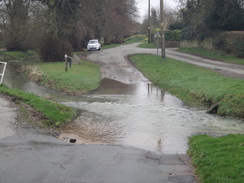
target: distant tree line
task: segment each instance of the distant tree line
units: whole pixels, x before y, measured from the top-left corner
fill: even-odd
[[[180,20],[176,23],[171,26],[172,30],[175,26],[175,28],[182,29],[183,38],[188,40],[194,38],[198,38],[196,39],[201,40],[206,37],[214,35],[212,33],[227,31],[244,31],[244,0],[180,0],[183,5],[179,13]]]
[[[214,49],[221,50],[227,53],[233,54],[240,58],[244,58],[244,0],[179,0],[181,4],[181,8],[179,9],[178,20],[174,23],[169,26],[169,30],[181,30],[181,40],[194,41],[198,41],[198,46],[203,48],[204,44],[203,45],[204,41],[208,41],[212,40],[212,45]]]
[[[64,59],[64,53],[70,54],[73,50],[80,51],[85,46],[88,40],[94,38],[99,39],[104,38],[104,44],[116,43],[120,43],[125,35],[130,35],[135,24],[135,19],[137,15],[137,9],[135,4],[135,0],[53,0],[0,0],[0,33],[6,46],[7,50],[14,51],[25,51],[29,49],[34,49],[38,50],[43,61],[59,61]]]
[[[148,27],[150,27],[151,36],[151,40],[152,42],[153,38],[157,31],[159,31],[161,26],[160,25],[160,11],[159,7],[156,8],[152,7],[150,13],[150,17],[149,26],[148,23],[148,15],[145,16],[142,23],[140,28],[141,33],[146,34],[148,33]],[[173,10],[169,8],[166,7],[164,11],[165,29],[167,30],[171,24],[175,23],[177,16],[176,18],[177,13]]]

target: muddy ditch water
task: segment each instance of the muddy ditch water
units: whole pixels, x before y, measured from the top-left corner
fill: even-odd
[[[94,144],[106,144],[130,146],[136,147],[151,151],[169,154],[178,153],[186,153],[188,146],[187,147],[188,137],[198,134],[225,135],[231,133],[243,133],[244,129],[244,121],[242,120],[227,118],[223,118],[216,116],[207,114],[205,110],[195,108],[185,105],[182,101],[166,92],[161,90],[154,86],[145,78],[126,84],[111,78],[104,78],[99,89],[90,94],[79,96],[69,96],[38,85],[34,83],[17,76],[15,70],[18,64],[14,62],[9,62],[4,83],[12,87],[39,95],[44,97],[48,95],[56,99],[58,102],[68,106],[77,108],[81,111],[79,116],[73,121],[68,124],[59,138],[64,141],[73,138],[77,138],[77,143]],[[123,66],[125,69],[127,66]]]

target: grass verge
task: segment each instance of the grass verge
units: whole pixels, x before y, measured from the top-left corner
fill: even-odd
[[[201,48],[192,47],[190,48],[180,48],[176,50],[180,52],[181,52],[195,55],[204,57],[206,58],[218,60],[231,63],[239,64],[244,65],[244,59],[238,58],[234,56],[225,54],[224,52],[219,51],[215,51],[203,49]],[[157,47],[156,43],[153,42],[148,44],[148,43],[144,41],[143,43],[139,45],[139,47],[144,48],[157,48]]]
[[[101,76],[99,67],[97,64],[85,61],[82,61],[81,64],[72,64],[72,68],[68,68],[68,72],[65,71],[65,64],[62,62],[45,63],[41,63],[36,65],[31,65],[23,66],[22,71],[25,72],[28,78],[42,85],[47,86],[59,91],[65,92],[71,94],[81,94],[96,89],[99,85]]]
[[[244,183],[244,165],[244,135],[230,135],[216,138],[204,135],[200,135],[198,136],[194,136],[190,138],[189,144],[190,148],[189,147],[188,153],[192,159],[192,163],[195,167],[196,174],[198,175],[202,183]]]
[[[181,99],[186,102],[190,102],[197,101],[209,107],[215,103],[218,107],[217,114],[221,116],[228,116],[244,118],[244,80],[235,79],[223,77],[216,72],[186,63],[171,59],[167,58],[164,62],[161,57],[154,55],[135,55],[130,57],[133,63],[139,70],[143,72],[145,76],[151,80],[154,84],[163,89],[175,95]]]
[[[17,101],[23,102],[28,105],[32,107],[42,118],[42,120],[46,125],[59,127],[61,126],[72,119],[76,114],[76,110],[72,108],[64,106],[65,105],[58,104],[49,100],[47,100],[33,94],[13,89],[11,89],[3,85],[0,85],[0,93],[1,93],[5,94],[14,98],[15,102],[19,102]]]
[[[205,57],[210,58],[227,62],[231,63],[240,64],[244,65],[244,59],[241,59],[234,56],[228,55],[220,51],[215,51],[207,50],[199,48],[180,48],[176,51],[178,51],[182,52],[196,55]]]
[[[16,60],[23,59],[33,56],[37,54],[35,51],[29,50],[27,52],[13,51],[4,51],[0,52],[0,59],[1,57],[4,61],[9,60]]]
[[[149,42],[144,41],[137,47],[144,48],[157,48],[157,46],[155,42],[147,43]]]

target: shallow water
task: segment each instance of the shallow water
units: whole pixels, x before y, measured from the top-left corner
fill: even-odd
[[[195,134],[206,134],[223,135],[231,133],[242,133],[244,130],[244,125],[243,121],[234,119],[226,119],[216,116],[206,114],[206,111],[188,107],[180,100],[166,92],[160,90],[149,83],[143,83],[130,85],[126,85],[112,80],[105,79],[98,90],[92,94],[84,96],[81,100],[76,98],[62,103],[69,106],[75,107],[82,110],[81,115],[67,126],[60,138],[62,139],[77,138],[79,143],[94,143],[117,144],[136,147],[156,152],[169,153],[186,153],[188,137]]]
[[[77,143],[112,144],[130,146],[136,147],[151,151],[163,153],[186,153],[188,138],[193,135],[198,134],[225,135],[231,133],[244,133],[244,121],[235,119],[225,118],[207,114],[205,110],[190,107],[184,104],[182,101],[166,92],[162,91],[145,80],[134,84],[124,84],[113,80],[105,79],[102,82],[100,88],[96,91],[90,94],[79,96],[69,96],[38,85],[22,78],[17,75],[15,70],[19,63],[8,64],[6,76],[3,82],[11,87],[33,93],[43,97],[47,96],[55,99],[59,102],[65,105],[77,108],[81,110],[80,115],[72,122],[67,125],[60,137],[61,140],[67,140],[71,138],[77,138]]]

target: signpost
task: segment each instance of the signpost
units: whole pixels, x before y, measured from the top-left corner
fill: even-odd
[[[71,57],[66,54],[65,55],[65,70],[67,73],[68,69],[68,63],[70,68],[71,68],[72,64],[80,64],[81,62],[80,58],[76,55],[74,53],[73,58]]]
[[[66,54],[65,55],[65,70],[67,73],[68,69],[68,62],[70,67],[71,68],[72,61],[72,57],[71,57]]]

